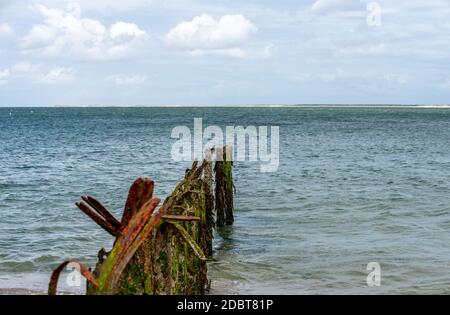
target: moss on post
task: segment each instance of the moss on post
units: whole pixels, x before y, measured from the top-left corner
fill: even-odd
[[[204,189],[205,189],[206,205],[205,203],[206,211],[206,222],[208,231],[211,235],[210,239],[206,245],[206,253],[208,257],[212,256],[213,250],[212,235],[215,224],[214,213],[214,206],[215,202],[214,191],[213,166],[213,158],[214,148],[207,148],[205,151],[204,180],[205,184]]]
[[[215,166],[215,197],[216,219],[216,226],[232,225],[234,221],[234,191],[232,171],[233,163],[231,158],[232,156],[232,150],[231,146],[224,146],[223,148],[217,149],[217,160]]]
[[[152,254],[154,270],[153,269],[152,289],[154,294],[204,294],[208,283],[207,274],[206,257],[212,237],[212,227],[209,223],[206,206],[206,183],[203,176],[206,163],[205,161],[199,168],[195,162],[182,181],[178,185],[173,192],[164,202],[167,207],[167,214],[182,216],[194,216],[199,217],[199,221],[178,221],[174,224],[168,221],[163,222],[156,233],[153,242]]]

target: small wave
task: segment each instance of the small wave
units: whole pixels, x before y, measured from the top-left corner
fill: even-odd
[[[27,272],[31,271],[36,270],[36,265],[31,261],[17,262],[19,261],[5,261],[0,263],[0,269],[1,271],[10,272]]]

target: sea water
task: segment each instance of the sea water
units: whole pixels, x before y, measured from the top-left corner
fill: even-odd
[[[171,159],[171,130],[179,125],[193,126],[194,118],[203,118],[203,125],[280,126],[279,166],[277,172],[261,173],[259,163],[236,161],[234,171],[236,191],[235,204],[236,223],[217,232],[214,244],[214,259],[209,263],[212,293],[241,294],[450,293],[450,110],[431,108],[308,108],[286,107],[260,108],[179,108],[0,108],[0,293],[45,293],[51,270],[63,261],[73,259],[92,266],[101,247],[110,248],[114,239],[74,206],[82,195],[92,195],[120,218],[129,187],[136,177],[148,177],[156,181],[155,196],[164,199],[181,179],[189,163]],[[380,287],[367,285],[367,265],[372,262],[378,263],[381,271]],[[62,279],[61,290],[70,293],[83,293],[83,287],[69,287]]]

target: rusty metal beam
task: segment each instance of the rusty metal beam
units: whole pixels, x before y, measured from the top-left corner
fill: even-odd
[[[101,216],[82,202],[78,203],[76,203],[76,206],[83,212],[87,215],[95,222],[105,230],[112,235],[116,237],[120,235],[121,231],[118,229],[114,227]]]

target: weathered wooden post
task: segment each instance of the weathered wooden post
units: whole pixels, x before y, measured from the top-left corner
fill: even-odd
[[[232,147],[227,145],[222,148],[217,148],[216,156],[217,158],[215,166],[215,198],[216,220],[216,225],[219,227],[226,225],[232,225],[234,221],[234,191],[232,171],[233,164],[232,157]]]
[[[206,211],[206,219],[209,231],[212,235],[215,225],[214,211],[215,201],[214,190],[213,167],[213,154],[215,150],[214,148],[207,148],[205,151],[205,156],[204,179],[205,183]],[[208,257],[212,256],[213,251],[213,247],[212,236],[210,240],[207,244],[207,253]]]

